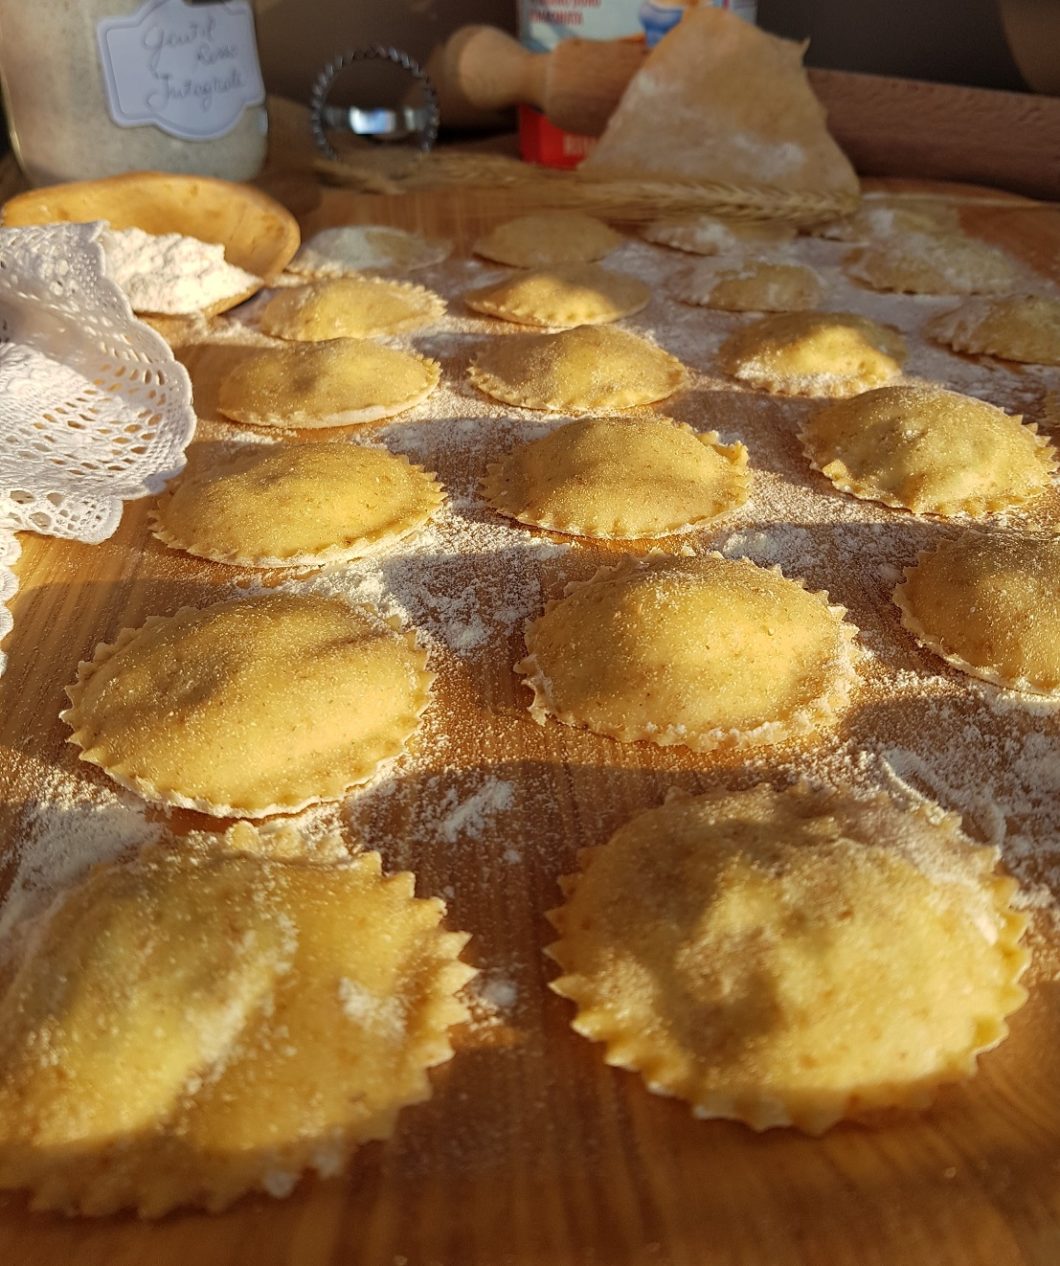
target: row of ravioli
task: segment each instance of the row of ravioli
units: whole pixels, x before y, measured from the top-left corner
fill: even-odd
[[[0,1185],[30,1188],[36,1206],[102,1214],[129,1205],[150,1217],[183,1203],[222,1208],[247,1189],[286,1195],[304,1170],[338,1174],[358,1143],[388,1135],[400,1108],[428,1097],[428,1070],[453,1055],[451,1032],[466,1016],[465,936],[441,929],[441,902],[415,898],[407,874],[383,877],[377,854],[349,855],[339,838],[308,854],[296,822],[198,834],[97,871],[58,900],[0,1003]],[[564,882],[553,987],[577,1006],[574,1028],[606,1045],[608,1061],[691,1103],[697,1114],[817,1131],[881,1107],[925,1105],[937,1086],[973,1073],[977,1054],[1004,1036],[1005,1016],[1023,1002],[1023,918],[1011,908],[1015,885],[994,873],[994,853],[966,841],[955,818],[800,787],[673,798],[639,815],[584,859],[581,877]],[[260,820],[341,797],[404,749],[430,701],[430,670],[414,634],[343,600],[282,592],[149,619],[82,665],[64,717],[84,758],[151,802]],[[829,728],[846,708],[857,674],[856,629],[825,596],[746,560],[647,557],[574,585],[527,628],[527,656],[515,666],[534,693],[529,713],[624,740],[695,748],[760,747]],[[343,442],[252,447],[208,468],[195,466],[159,501],[154,530],[169,545],[243,567],[318,565],[388,547],[420,527],[445,494],[434,476],[385,450]],[[747,450],[665,419],[583,418],[511,453],[488,470],[484,495],[500,512],[533,526],[590,537],[641,539],[703,526],[748,496]],[[883,388],[820,410],[802,439],[811,462],[843,490],[921,513],[982,515],[1021,504],[1047,485],[1055,462],[1033,429],[977,400],[925,388]],[[1031,537],[967,534],[923,556],[896,593],[904,624],[964,671],[1041,695],[1060,691],[1057,640],[1040,625],[1022,642],[1020,612],[1056,609],[1055,546]],[[623,331],[541,336],[537,357],[485,348],[472,380],[496,398],[553,412],[632,408],[670,394],[684,369],[642,339],[647,365]],[[367,396],[349,392],[348,349],[326,370],[308,368],[305,354],[226,382],[225,414],[258,426],[372,421],[391,406],[378,393],[396,380],[396,360],[363,369]],[[899,460],[879,472],[913,415],[928,417],[935,465],[910,477]],[[636,393],[658,379],[670,389],[647,400],[562,395],[596,382]],[[859,317],[798,329],[814,346],[857,335]],[[959,487],[945,481],[954,441],[984,455]],[[600,373],[601,349],[619,334],[621,353]],[[974,591],[979,624],[956,617]],[[663,992],[687,999],[683,1012],[658,1005]],[[284,299],[303,320],[307,296]]]

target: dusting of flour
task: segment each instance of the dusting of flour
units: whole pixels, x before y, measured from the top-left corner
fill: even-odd
[[[649,282],[654,301],[622,326],[649,337],[690,367],[690,388],[660,405],[659,412],[748,447],[753,489],[748,502],[711,527],[651,547],[750,558],[827,592],[859,629],[861,684],[842,726],[811,743],[791,743],[722,760],[671,749],[625,746],[556,725],[536,727],[511,667],[522,652],[522,630],[571,575],[589,574],[616,553],[526,528],[491,511],[478,492],[487,467],[517,443],[533,439],[568,420],[497,404],[469,387],[466,364],[488,338],[518,336],[518,328],[466,313],[460,295],[501,275],[492,264],[455,258],[416,275],[448,300],[451,312],[429,330],[383,341],[436,358],[444,367],[441,388],[430,398],[385,426],[336,433],[350,442],[386,446],[439,475],[448,501],[426,528],[383,554],[314,571],[232,573],[231,595],[282,588],[371,603],[415,629],[438,675],[431,704],[407,754],[338,807],[312,811],[301,820],[318,833],[341,823],[388,863],[414,870],[420,891],[449,900],[455,925],[471,930],[485,1001],[504,1011],[519,991],[536,989],[542,929],[533,921],[557,899],[556,878],[572,868],[575,847],[600,843],[606,831],[590,803],[612,822],[661,800],[671,785],[705,789],[721,778],[782,784],[803,778],[957,812],[970,836],[999,849],[1047,941],[1060,944],[1060,712],[964,677],[917,647],[902,628],[890,592],[921,549],[960,528],[844,496],[808,467],[795,437],[813,401],[755,393],[717,374],[716,350],[730,333],[756,318],[677,303],[672,290],[688,256],[632,238],[608,258],[607,266]],[[28,806],[0,931],[40,904],[41,894],[157,831],[134,802],[73,767],[44,777],[39,804]],[[856,285],[842,269],[846,243],[803,237],[787,250],[822,277],[825,309],[854,312],[901,329],[910,344],[904,380],[936,382],[1037,419],[1050,376],[1046,369],[957,356],[923,336],[925,323],[959,299],[877,293]],[[248,307],[214,324],[211,340],[264,343]],[[1056,495],[998,521],[1040,528],[1056,519]],[[266,437],[211,420],[210,439],[222,443],[265,442]],[[1040,955],[1044,971],[1056,971],[1060,959]],[[364,1000],[351,991],[345,1003],[356,1011]]]

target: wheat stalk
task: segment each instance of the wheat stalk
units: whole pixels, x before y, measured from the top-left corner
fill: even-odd
[[[400,193],[411,189],[473,187],[517,193],[536,206],[594,211],[610,219],[638,223],[682,213],[713,212],[732,218],[781,220],[795,224],[811,224],[849,214],[857,206],[857,196],[788,191],[769,186],[747,186],[712,181],[622,179],[595,177],[576,172],[535,167],[506,156],[463,152],[435,153],[423,156],[400,173],[358,163],[318,159],[315,168],[324,180],[371,193]]]

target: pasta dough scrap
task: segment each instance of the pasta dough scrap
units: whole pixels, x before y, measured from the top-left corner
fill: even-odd
[[[589,263],[563,265],[516,275],[466,293],[464,297],[469,308],[515,323],[557,328],[608,323],[642,310],[650,300],[651,290],[645,283],[633,277]]]
[[[263,332],[282,339],[301,341],[318,341],[342,337],[368,337],[419,328],[435,321],[444,314],[445,306],[439,295],[420,286],[380,278],[355,276],[335,278],[304,286],[286,288],[275,293],[260,313],[259,321]]]
[[[289,271],[302,275],[339,276],[362,271],[401,270],[414,270],[440,263],[451,253],[451,243],[440,240],[429,240],[418,234],[390,226],[376,225],[350,225],[320,230],[304,243],[288,266]]]
[[[1020,274],[1013,260],[1002,251],[977,240],[954,234],[932,233],[906,233],[851,252],[844,261],[850,276],[876,290],[920,294],[965,294],[1006,292],[1018,283]]]
[[[566,211],[545,211],[519,217],[496,226],[475,242],[472,249],[476,254],[506,265],[525,268],[545,268],[560,264],[593,262],[602,258],[621,245],[624,239],[601,220],[580,212]]]
[[[826,128],[824,110],[810,86],[802,62],[805,44],[778,39],[726,9],[699,4],[682,7],[681,21],[651,50],[626,88],[601,137],[578,171],[592,178],[630,178],[640,183],[654,179],[760,188],[807,194],[818,206],[827,199],[837,214],[857,204],[860,189],[855,171]]]
[[[766,317],[735,331],[718,352],[722,370],[750,385],[783,394],[834,397],[851,396],[889,381],[900,373],[905,357],[905,340],[898,331],[849,312],[799,312]]]
[[[457,992],[474,973],[458,957],[468,937],[442,929],[443,903],[415,898],[411,874],[382,875],[378,853],[365,853],[323,865],[242,848],[231,836],[212,844],[148,850],[132,861],[101,866],[60,899],[29,940],[12,983],[0,994],[0,1187],[29,1188],[34,1208],[99,1215],[130,1207],[151,1218],[184,1204],[221,1210],[249,1189],[287,1196],[307,1168],[334,1176],[361,1142],[390,1135],[400,1109],[430,1097],[429,1069],[451,1058],[450,1027],[468,1017]]]
[[[703,261],[688,270],[678,278],[674,288],[676,297],[686,303],[729,311],[788,312],[815,308],[821,299],[823,290],[819,276],[810,268],[798,264],[760,260],[750,260],[735,266],[718,266],[712,261]]]
[[[436,478],[397,454],[352,443],[318,443],[241,446],[240,450],[220,459],[203,456],[204,450],[193,449],[188,465],[176,485],[158,501],[153,527],[156,536],[170,546],[214,561],[264,567],[315,565],[363,556],[391,545],[422,526],[445,500]]]
[[[1057,466],[1053,449],[1033,425],[977,399],[931,386],[909,385],[882,388],[824,408],[808,418],[799,437],[812,465],[845,493],[917,513],[947,516],[958,514],[981,515],[1026,503],[1044,490]]]
[[[927,327],[928,333],[937,340],[960,352],[976,355],[989,355],[1020,362],[1053,366],[1060,365],[1060,301],[1043,295],[1024,294],[1014,296],[969,300],[958,309],[938,316]]]
[[[257,818],[339,798],[402,751],[427,703],[431,675],[413,634],[397,631],[374,610],[328,598],[277,593],[255,598],[218,603],[201,609],[186,607],[169,617],[152,617],[139,629],[124,629],[113,644],[100,644],[67,691],[72,704],[61,716],[73,730],[69,740],[81,748],[81,759],[101,767],[114,781],[153,802],[192,808],[214,815]]]
[[[658,537],[700,526],[742,504],[750,494],[746,450],[742,444],[722,445],[716,432],[701,434],[666,417],[641,420],[591,418],[572,422],[535,441],[520,446],[489,469],[483,483],[483,495],[501,513],[525,523],[574,535],[610,539]]]
[[[700,213],[663,219],[649,223],[642,230],[642,235],[646,240],[691,253],[705,255],[723,255],[741,252],[750,247],[779,245],[791,241],[796,233],[792,226],[778,222],[743,220],[726,220],[720,217],[704,213]]]
[[[606,1044],[607,1063],[639,1071],[652,1091],[686,1099],[697,1117],[737,1119],[758,1130],[787,1125],[818,1135],[839,1121],[892,1107],[925,1108],[939,1086],[973,1076],[978,1054],[999,1044],[1007,1034],[1006,1018],[1027,999],[1019,980],[1029,956],[1019,942],[1028,918],[1012,909],[1017,884],[995,872],[996,850],[975,846],[960,833],[957,817],[899,808],[882,795],[866,802],[844,792],[778,791],[761,784],[748,791],[679,795],[631,819],[601,847],[584,852],[581,873],[564,882],[566,903],[550,915],[560,938],[548,951],[563,973],[550,987],[576,1004],[575,1031]]]
[[[660,745],[682,745],[700,751],[776,743],[829,726],[846,703],[856,675],[853,663],[854,627],[843,619],[844,610],[775,571],[712,554],[696,558],[658,558],[599,571],[591,581],[573,585],[526,629],[527,656],[515,666],[533,692],[531,713],[542,725],[547,716],[628,742],[645,739]]]
[[[1004,687],[1060,699],[1060,539],[997,533],[985,534],[970,532],[920,554],[915,566],[907,570],[903,581],[892,595],[902,614],[902,623],[923,645],[963,672]]]
[[[486,342],[469,368],[470,381],[480,390],[503,403],[555,412],[584,413],[624,409],[657,402],[687,385],[687,372],[677,359],[642,338],[620,329],[585,326],[557,333],[513,336]]]
[[[411,409],[432,394],[441,379],[437,362],[405,351],[354,338],[339,338],[326,341],[265,348],[239,361],[221,381],[218,392],[219,411],[238,422],[263,427],[319,429],[380,420]]]

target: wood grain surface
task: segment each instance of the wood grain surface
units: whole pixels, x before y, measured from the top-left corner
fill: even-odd
[[[546,910],[557,902],[556,877],[572,867],[578,847],[602,840],[635,810],[657,803],[670,784],[699,788],[718,778],[747,779],[738,761],[605,740],[528,720],[524,689],[510,670],[521,644],[516,632],[488,658],[443,665],[433,708],[454,731],[443,757],[421,759],[399,793],[360,805],[357,826],[391,866],[414,868],[422,895],[451,891],[450,924],[473,933],[473,961],[512,965],[519,998],[503,1023],[468,1031],[454,1060],[435,1075],[432,1101],[404,1112],[395,1137],[360,1152],[347,1179],[304,1182],[288,1200],[249,1197],[221,1216],[181,1213],[149,1226],[125,1216],[92,1221],[30,1215],[22,1196],[0,1196],[0,1263],[7,1266],[682,1266],[1056,1266],[1060,1246],[1060,985],[1040,978],[1004,1046],[984,1059],[974,1083],[946,1092],[925,1116],[889,1119],[877,1128],[843,1125],[819,1140],[779,1129],[760,1136],[734,1123],[694,1121],[684,1104],[650,1095],[636,1075],[605,1068],[598,1049],[569,1030],[570,1005],[548,992]],[[231,582],[231,571],[172,553],[148,535],[146,501],[129,504],[117,535],[97,547],[23,535],[9,668],[0,682],[0,838],[9,850],[56,767],[89,781],[103,776],[76,763],[57,715],[77,661],[122,627],[189,602],[202,604]],[[312,221],[375,220],[450,235],[463,245],[511,206],[455,193],[382,199],[327,192]],[[498,833],[444,848],[420,831],[422,804],[444,792],[464,796],[488,774],[533,790],[534,813],[514,811]],[[1044,269],[1060,252],[1060,213],[1015,205],[965,211],[967,225]],[[188,812],[171,818],[175,831],[213,824]]]

